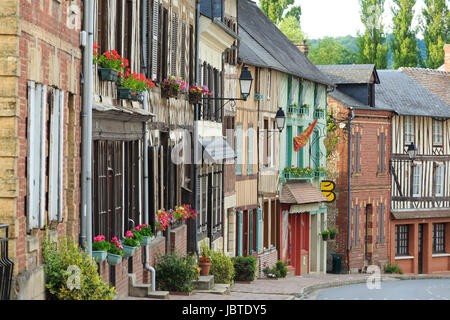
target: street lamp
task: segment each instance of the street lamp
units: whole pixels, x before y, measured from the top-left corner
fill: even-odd
[[[411,143],[408,147],[407,151],[410,159],[412,163],[415,159],[417,155],[417,148],[412,141]]]
[[[241,95],[241,97],[245,99],[245,100],[249,97],[251,89],[253,79],[250,71],[247,66],[243,66],[239,79]]]
[[[286,120],[285,114],[281,107],[280,107],[277,112],[275,118],[277,126],[279,131],[282,132],[283,129],[285,125],[285,118]]]

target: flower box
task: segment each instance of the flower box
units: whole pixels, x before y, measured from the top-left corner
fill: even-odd
[[[107,251],[92,251],[92,258],[94,258],[97,263],[100,263],[104,261],[107,257]]]
[[[116,265],[120,263],[122,261],[122,257],[121,255],[117,255],[109,253],[107,253],[107,260],[108,264],[112,265]]]
[[[178,98],[179,93],[175,88],[171,87],[164,87],[166,88],[161,88],[161,97],[164,98]]]
[[[143,236],[143,239],[141,243],[140,242],[141,246],[150,245],[150,244],[154,237],[152,236],[153,237],[147,236]]]
[[[125,245],[123,245],[123,250],[122,248],[125,257],[129,257],[133,256],[137,248],[138,247],[133,247]]]
[[[122,99],[131,100],[132,98],[132,93],[133,93],[132,89],[128,88],[118,87],[117,90],[117,97],[118,99]]]
[[[107,81],[116,82],[118,78],[118,72],[120,71],[110,68],[106,68],[98,67],[99,77],[101,81]]]

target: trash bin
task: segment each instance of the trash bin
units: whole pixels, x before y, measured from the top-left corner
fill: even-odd
[[[342,255],[334,254],[332,254],[332,262],[333,268],[332,272],[335,274],[339,274],[341,273],[342,261]]]

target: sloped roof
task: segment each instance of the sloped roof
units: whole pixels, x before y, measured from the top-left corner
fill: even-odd
[[[317,68],[328,75],[332,79],[335,84],[365,84],[370,83],[373,74],[375,74],[375,83],[379,83],[379,79],[377,74],[376,69],[374,64],[356,64],[352,65],[317,65]]]
[[[308,182],[289,182],[284,184],[283,183],[280,198],[280,203],[298,204],[302,204],[319,202],[323,202],[328,200],[312,183]]]
[[[319,71],[315,65],[279,30],[254,2],[247,0],[238,0],[238,13],[239,33],[242,37],[239,46],[239,58],[245,63],[252,64],[257,62],[259,66],[271,68],[315,82],[331,86],[333,83],[329,77]]]
[[[399,68],[399,70],[403,72],[416,81],[421,85],[439,97],[443,100],[448,104],[450,104],[450,72],[436,70],[432,69],[424,68]]]
[[[397,113],[401,115],[422,116],[426,116],[450,118],[450,105],[425,88],[401,71],[397,70],[379,70],[378,73],[380,79],[380,83],[376,88],[376,100],[391,107]]]
[[[381,101],[378,101],[376,96],[375,103],[375,107],[372,107],[348,95],[337,89],[334,90],[328,93],[328,96],[350,107],[350,106],[355,108],[357,109],[380,110],[393,111],[393,109],[388,105],[387,105]],[[375,90],[376,94],[377,94],[376,88]]]

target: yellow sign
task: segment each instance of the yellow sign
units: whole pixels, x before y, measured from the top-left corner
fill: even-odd
[[[335,192],[334,194],[335,187],[335,183],[332,181],[327,180],[323,180],[321,183],[321,191],[327,198],[329,203],[335,201],[336,197]]]

